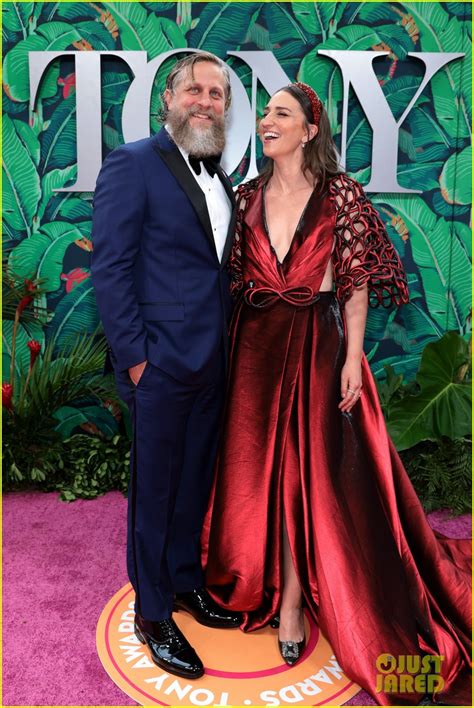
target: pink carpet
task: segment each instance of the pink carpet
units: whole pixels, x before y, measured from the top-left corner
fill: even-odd
[[[126,499],[116,491],[93,501],[80,500],[69,504],[60,501],[56,494],[22,493],[5,494],[3,501],[3,705],[82,705],[113,706],[138,705],[114,685],[100,664],[95,647],[95,631],[98,618],[105,604],[115,592],[127,582],[125,563],[125,529]],[[433,527],[451,537],[469,538],[471,533],[471,519],[469,515],[451,519],[448,512],[435,512],[429,516]],[[364,691],[347,703],[351,705],[375,705],[373,701]]]

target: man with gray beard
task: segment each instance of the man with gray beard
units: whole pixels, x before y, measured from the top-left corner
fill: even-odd
[[[103,162],[94,197],[92,278],[120,395],[129,405],[133,428],[128,514],[127,570],[135,592],[135,632],[140,641],[148,645],[153,661],[167,672],[190,679],[203,675],[203,664],[172,619],[172,611],[185,610],[199,622],[212,627],[238,627],[241,616],[218,607],[204,589],[200,560],[200,535],[212,479],[224,393],[228,325],[231,311],[227,265],[235,223],[235,202],[230,182],[218,163],[225,144],[225,115],[230,103],[230,81],[226,64],[210,53],[195,53],[178,62],[167,78],[164,100],[165,127],[155,136],[117,147]]]

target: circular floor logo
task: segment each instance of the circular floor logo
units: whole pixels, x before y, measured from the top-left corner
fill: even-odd
[[[296,666],[290,668],[282,661],[277,644],[277,630],[269,628],[246,634],[237,629],[227,630],[211,629],[198,624],[189,614],[182,612],[173,615],[175,620],[203,661],[206,674],[198,680],[190,681],[168,674],[151,661],[148,648],[140,643],[133,631],[134,595],[131,585],[126,585],[110,600],[101,614],[97,629],[97,648],[102,664],[114,682],[128,695],[142,705],[231,706],[326,705],[341,706],[361,689],[346,677],[339,666],[330,647],[311,618],[306,617],[306,634],[308,642],[304,657]]]

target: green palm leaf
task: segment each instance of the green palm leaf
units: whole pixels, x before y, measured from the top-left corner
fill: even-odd
[[[421,354],[426,344],[443,335],[444,329],[440,328],[426,310],[422,296],[414,299],[404,306],[402,315],[407,334],[411,343],[410,349],[411,353]]]
[[[45,213],[45,221],[51,222],[57,219],[74,222],[92,219],[92,203],[83,197],[76,197],[72,192],[68,193],[56,194],[48,203]]]
[[[176,7],[176,2],[144,2],[141,4],[150,10],[155,13],[160,13],[165,12],[175,7]]]
[[[415,158],[418,163],[429,162],[435,162],[439,161],[444,163],[449,155],[451,151],[443,144],[438,143],[438,144],[427,145],[422,148],[417,148]]]
[[[49,340],[54,342],[55,352],[67,346],[69,342],[79,335],[86,333],[92,334],[97,328],[99,321],[94,291],[89,278],[79,284],[61,299],[56,307],[54,316],[48,328],[47,335]]]
[[[386,99],[396,120],[400,117],[415,94],[420,84],[419,78],[414,76],[403,76],[390,80],[384,85],[383,90]],[[419,106],[429,102],[429,98],[422,94],[417,100],[415,105]]]
[[[385,24],[377,26],[377,33],[382,41],[390,48],[395,56],[399,59],[406,59],[408,52],[412,52],[414,49],[413,41],[407,31],[403,27],[398,24]]]
[[[301,58],[315,45],[315,36],[303,28],[293,15],[288,4],[283,2],[265,3],[262,10],[262,16],[268,28],[271,42],[274,46],[273,53],[282,67],[289,77],[293,78],[297,72]]]
[[[258,16],[262,3],[235,3],[230,2],[212,2],[205,5],[199,15],[197,26],[188,34],[189,46],[209,51],[224,59],[228,48],[237,46],[243,43],[250,27]]]
[[[471,189],[471,166],[472,162],[471,151],[471,147],[469,146],[463,150],[450,156],[443,166],[439,181],[442,196],[448,204],[453,204],[470,205],[472,196]]]
[[[119,132],[114,128],[106,124],[104,124],[102,131],[103,139],[105,144],[109,150],[113,150],[121,144],[121,137]]]
[[[38,34],[44,37],[47,40],[46,51],[55,51],[65,49],[74,43],[80,41],[81,37],[74,25],[58,21],[52,21],[40,25],[36,30]]]
[[[36,35],[31,35],[14,45],[6,55],[3,64],[3,80],[4,88],[10,98],[15,101],[20,102],[25,102],[29,100],[30,96],[28,61],[29,52],[34,51],[44,51],[48,49],[48,40],[42,36]],[[58,62],[54,62],[48,69],[41,83],[41,95],[43,98],[55,96],[57,92],[57,80],[59,76],[59,69]]]
[[[371,364],[372,374],[378,379],[384,378],[385,374],[384,366],[391,366],[397,374],[403,374],[404,378],[408,380],[413,379],[417,372],[420,360],[420,354],[406,354],[402,357],[398,356],[390,356],[379,359]]]
[[[3,121],[3,215],[8,224],[14,229],[25,232],[29,235],[32,229],[32,220],[37,208],[40,196],[40,181],[34,161],[22,140],[16,126],[17,121],[13,121],[6,115]]]
[[[185,48],[187,45],[186,39],[181,30],[173,21],[151,14],[148,18],[143,28],[140,33],[140,36],[149,59],[153,59],[160,54],[176,48]]]
[[[55,168],[63,169],[70,166],[76,159],[76,96],[71,94],[68,98],[63,100],[55,109],[51,117],[50,123],[47,129],[42,133],[40,138],[41,144],[41,161],[43,173]]]
[[[433,162],[431,163],[420,163],[400,165],[397,171],[397,175],[400,185],[407,188],[422,190],[424,192],[439,188],[438,180],[441,172],[443,162]]]
[[[130,86],[131,80],[128,74],[120,72],[113,72],[107,71],[102,73],[102,108],[104,111],[108,109],[113,105],[119,104],[122,105],[126,94]]]
[[[390,195],[389,199],[379,196],[372,199],[375,204],[384,204],[388,206],[388,211],[394,215],[402,218],[408,230],[409,242],[411,246],[413,259],[418,267],[425,294],[428,310],[431,316],[441,330],[445,329],[447,323],[449,306],[447,289],[449,281],[450,242],[449,224],[443,219],[438,219],[435,215],[420,197],[411,196],[410,200]]]
[[[420,354],[428,342],[441,337],[444,332],[444,328],[438,325],[427,310],[423,292],[423,287],[418,274],[414,273],[408,273],[408,284],[410,299],[409,303],[403,306],[400,311],[400,318],[403,323],[409,339],[411,352]]]
[[[359,7],[357,13],[358,17],[368,23],[376,23],[380,21],[389,20],[393,23],[395,21],[397,16],[394,11],[394,8],[387,3],[383,2],[377,3],[372,3],[364,2]]]
[[[14,120],[14,125],[18,136],[27,151],[31,157],[36,167],[38,167],[40,159],[40,143],[38,137],[32,129],[29,124],[20,120]]]
[[[77,165],[71,165],[63,170],[57,169],[52,170],[42,177],[41,184],[42,194],[37,213],[37,220],[41,223],[44,214],[49,202],[57,190],[66,186],[70,186],[71,181],[77,178]]]
[[[439,3],[410,2],[407,8],[409,12],[414,18],[420,32],[420,43],[422,51],[452,51],[452,45],[449,40],[450,34],[450,26],[453,21],[457,22],[456,18],[451,18]]]
[[[454,234],[460,245],[460,246],[465,252],[468,258],[472,258],[472,234],[471,230],[467,224],[456,220],[453,221],[454,230]]]
[[[388,324],[392,321],[396,314],[396,310],[391,311],[386,308],[369,308],[364,339],[364,351],[369,352],[368,357],[369,361],[374,357],[385,336]]]
[[[4,31],[7,30],[12,33],[22,32],[23,38],[27,38],[29,27],[29,20],[33,12],[34,6],[34,2],[10,2],[2,4],[2,26]]]
[[[463,100],[459,101],[459,90],[452,77],[452,71],[454,64],[466,60],[456,59],[449,66],[439,71],[431,80],[431,88],[433,95],[433,102],[436,119],[446,132],[452,138],[466,138],[470,137],[469,115],[465,106]],[[463,82],[470,79],[465,76]],[[461,111],[460,119],[458,119],[458,113]]]
[[[450,135],[461,135],[465,137],[470,136],[470,115],[469,111],[472,95],[470,75],[471,71],[470,48],[465,36],[465,27],[454,17],[450,17],[448,13],[442,8],[440,3],[431,3],[415,2],[409,4],[409,11],[413,16],[420,30],[420,43],[422,51],[445,52],[457,52],[462,51],[468,53],[464,59],[452,62],[436,74],[431,81],[434,102],[437,118]],[[461,91],[461,101],[456,100],[458,91]],[[456,120],[460,110],[460,122]],[[464,78],[460,81],[461,73]]]
[[[364,3],[358,15],[366,21],[373,22],[383,19],[399,24],[411,16],[411,23],[415,22],[419,32],[419,42],[421,51],[430,52],[466,52],[466,57],[462,60],[455,60],[436,74],[431,81],[431,86],[437,119],[449,135],[461,134],[465,136],[470,135],[470,108],[472,101],[470,43],[467,37],[469,22],[459,22],[456,17],[451,17],[443,7],[444,3],[432,2],[411,2],[404,6],[405,12],[398,5],[386,3]],[[461,99],[459,106],[461,117],[459,128],[455,127],[457,122],[458,104],[456,97],[457,91],[461,91]]]
[[[145,48],[141,36],[141,32],[147,20],[147,11],[139,2],[111,2],[107,4],[107,8],[110,12],[119,30],[119,34],[123,49],[130,50],[144,50]]]
[[[465,206],[453,204],[448,204],[443,198],[439,190],[433,193],[432,200],[432,204],[434,209],[439,216],[443,216],[449,220],[461,218],[470,212],[470,205]]]
[[[345,3],[335,2],[318,2],[308,3],[292,2],[291,5],[294,15],[305,32],[309,32],[322,37],[322,41],[328,39],[330,31],[336,29],[334,20],[336,13],[342,14]],[[329,24],[332,19],[332,25]]]
[[[82,237],[81,231],[73,224],[58,221],[50,224],[44,224],[38,232],[34,234],[28,239],[23,240],[11,253],[8,266],[15,275],[21,278],[38,279],[42,280],[42,287],[47,292],[55,292],[61,285],[60,277],[63,267],[64,255],[69,245]]]
[[[244,40],[245,44],[251,43],[256,45],[258,49],[272,51],[274,46],[270,38],[270,34],[267,28],[256,22],[255,22],[249,26],[248,31]]]
[[[449,13],[453,14],[460,18],[464,18],[468,19],[470,15],[470,10],[469,3],[463,2],[445,2],[444,5]]]
[[[421,106],[417,100],[417,105],[409,112],[407,119],[415,147],[424,150],[429,145],[433,143],[438,143],[448,148],[453,147],[453,142],[449,135],[447,135],[444,129],[431,114],[426,106]]]
[[[399,132],[399,149],[408,156],[409,161],[415,161],[417,158],[417,154],[414,143],[412,134],[406,130],[400,127]]]
[[[457,221],[453,221],[450,258],[449,267],[449,285],[448,296],[452,306],[449,311],[449,317],[446,329],[457,329],[463,333],[467,330],[466,322],[472,309],[472,297],[470,273],[472,269],[471,240],[471,231],[468,226]]]
[[[70,436],[78,426],[86,424],[93,424],[104,434],[108,437],[113,436],[117,431],[117,424],[112,414],[106,408],[96,405],[94,406],[85,406],[78,408],[70,406],[63,406],[53,413],[53,416],[58,422],[56,429],[64,440]]]
[[[113,50],[117,48],[116,41],[112,35],[102,23],[95,21],[83,21],[74,25],[81,38],[88,42],[94,50],[98,51],[101,50]]]
[[[106,12],[106,9],[102,10],[99,6],[94,7],[94,3],[78,2],[61,2],[57,4],[56,13],[58,16],[68,20],[75,20],[87,17],[97,19],[101,12]]]
[[[340,27],[336,34],[336,36],[343,40],[346,44],[346,46],[352,50],[364,50],[369,49],[372,45],[380,42],[380,38],[376,29],[361,25],[351,25],[344,27]]]

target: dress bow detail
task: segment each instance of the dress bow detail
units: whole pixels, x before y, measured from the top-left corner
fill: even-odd
[[[280,299],[294,306],[303,307],[312,305],[319,300],[319,294],[315,294],[313,290],[310,286],[296,286],[282,290],[278,290],[270,287],[253,287],[249,285],[244,294],[244,299],[247,304],[255,308],[261,309],[269,307]]]

